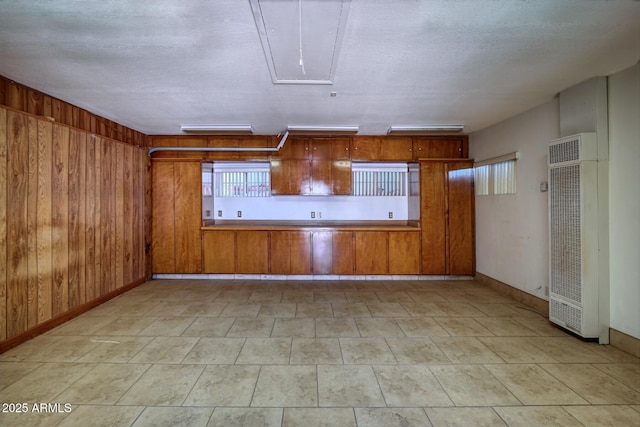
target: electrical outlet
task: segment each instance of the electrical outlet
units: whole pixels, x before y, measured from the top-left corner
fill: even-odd
[[[242,217],[242,211],[240,210],[237,211],[237,216],[238,218]]]
[[[391,219],[393,218],[393,212],[389,211],[391,212],[388,212],[388,218]]]
[[[217,216],[220,217],[222,217],[222,210],[218,210],[217,212]]]
[[[211,210],[205,210],[205,215],[206,217],[210,217],[211,215]]]
[[[322,215],[320,211],[318,213],[318,218],[321,219],[322,217]]]
[[[315,211],[314,213],[313,210],[311,213],[311,217],[312,219],[316,217]]]

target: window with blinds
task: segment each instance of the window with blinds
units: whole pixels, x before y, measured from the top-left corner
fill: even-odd
[[[215,163],[213,170],[213,177],[212,190],[216,198],[243,197],[268,197],[271,195],[270,172],[270,167],[269,163],[242,164],[228,163]]]
[[[475,181],[475,191],[477,196],[486,195],[494,195],[515,194],[517,191],[516,167],[518,154],[517,152],[476,163],[474,167]]]
[[[407,164],[356,164],[354,163],[352,167],[352,196],[375,196],[382,197],[403,196],[407,195]]]

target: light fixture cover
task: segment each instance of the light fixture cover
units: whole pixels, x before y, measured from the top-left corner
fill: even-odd
[[[198,133],[221,134],[253,134],[253,127],[250,125],[182,125],[180,128],[182,132],[189,133]]]
[[[355,125],[341,126],[314,126],[292,125],[287,126],[287,130],[290,134],[311,135],[317,134],[328,135],[339,135],[354,134],[359,131],[359,126]]]
[[[388,130],[387,134],[404,135],[418,135],[434,133],[456,133],[464,130],[464,125],[392,125]]]

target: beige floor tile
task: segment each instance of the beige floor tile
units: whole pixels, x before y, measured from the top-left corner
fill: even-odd
[[[334,317],[352,317],[356,318],[361,317],[371,317],[371,314],[368,309],[365,303],[359,302],[361,303],[331,303],[333,309]]]
[[[317,389],[318,391],[316,365],[298,365],[292,366],[288,366],[263,366],[261,369],[251,403],[251,407],[313,407],[318,405]]]
[[[11,349],[4,353],[0,354],[0,362],[11,361],[23,361],[35,353],[40,352],[42,348],[52,344],[62,339],[64,337],[44,334],[36,337],[18,346]]]
[[[69,413],[59,426],[66,427],[74,427],[85,426],[100,427],[131,426],[144,410],[144,406],[112,406],[90,405],[83,405],[81,406],[74,406],[71,413]]]
[[[505,420],[510,427],[528,427],[532,426],[565,427],[581,427],[582,424],[561,407],[553,406],[521,407],[494,407],[495,411]]]
[[[254,291],[251,295],[248,300],[249,303],[280,303],[282,299],[283,292],[279,291],[269,290],[262,290],[258,291]]]
[[[484,366],[525,405],[578,405],[589,404],[584,399],[538,366],[529,364],[497,364]]]
[[[386,338],[387,343],[399,364],[416,364],[451,363],[450,359],[445,355],[431,339],[427,338]]]
[[[431,424],[422,408],[355,408],[356,419],[359,426],[376,427],[430,427]]]
[[[142,336],[180,336],[193,322],[196,319],[192,317],[160,317],[157,318],[137,335]]]
[[[343,359],[345,364],[396,364],[398,363],[386,342],[383,338],[340,338],[340,345],[342,352]]]
[[[185,315],[184,313],[194,304],[190,301],[180,302],[171,301],[171,302],[164,301],[157,304],[149,310],[145,312],[145,316],[164,317],[168,317]],[[194,317],[197,315],[191,315],[187,314],[187,316]]]
[[[270,337],[315,337],[315,321],[311,318],[276,318],[274,326]]]
[[[214,302],[197,302],[192,304],[185,310],[181,313],[184,316],[203,317],[204,316],[219,316],[224,309],[229,304],[225,302],[212,303]]]
[[[320,365],[317,367],[318,373],[318,381],[319,407],[385,407],[386,405],[373,370],[370,366],[358,365]]]
[[[250,297],[252,292],[245,290],[223,290],[218,294],[214,300],[214,302],[218,303],[223,302],[239,304],[246,303]]]
[[[512,308],[512,305],[508,303],[504,304],[496,303],[479,303],[472,300],[471,303],[472,306],[480,311],[484,314],[491,317],[506,317],[511,318],[516,317],[520,317],[520,312]]]
[[[596,406],[565,406],[564,409],[586,427],[603,427],[640,426],[640,413],[628,406],[618,405],[613,406],[600,405]]]
[[[182,362],[188,364],[234,364],[245,342],[245,338],[202,337],[195,345],[192,349],[185,357]]]
[[[314,295],[312,291],[284,291],[280,302],[285,303],[301,303],[314,304]]]
[[[386,292],[376,292],[376,294],[382,303],[415,303],[416,301],[410,296],[406,292],[400,291],[388,291]]]
[[[356,426],[353,410],[346,408],[285,408],[282,424],[282,427],[296,427],[300,426],[311,427],[333,427],[337,426],[344,427]]]
[[[532,330],[524,326],[515,320],[507,318],[491,317],[482,318],[482,316],[474,319],[481,325],[497,336],[516,336],[520,337],[537,336],[537,334]]]
[[[329,318],[333,317],[333,313],[332,308],[330,303],[298,303],[295,317],[305,318],[303,317],[312,318]]]
[[[509,405],[517,405],[521,404],[500,382],[495,379],[485,367],[478,365],[434,365],[429,367],[436,377],[456,406],[486,406]]]
[[[315,320],[316,324],[316,337],[360,337],[359,331],[353,318],[318,318]]]
[[[107,316],[93,316],[89,317],[85,316],[81,316],[71,320],[53,329],[46,334],[53,335],[70,335],[74,336],[85,335],[89,335],[93,334],[98,330],[115,320],[115,317]]]
[[[213,337],[221,337],[225,336],[231,327],[235,320],[234,318],[199,317],[183,332],[182,336]]]
[[[98,345],[90,336],[63,336],[60,340],[43,347],[29,356],[25,361],[38,362],[71,362],[75,361],[86,354]]]
[[[493,336],[494,334],[475,320],[476,319],[465,317],[443,317],[433,319],[440,324],[451,336]]]
[[[440,309],[435,303],[419,302],[420,303],[402,304],[405,309],[412,317],[421,318],[443,317],[447,316],[447,313]]]
[[[403,330],[398,325],[395,319],[387,318],[356,318],[355,321],[362,337],[405,337]]]
[[[640,404],[640,393],[637,392],[611,377],[594,366],[587,364],[542,364],[541,367],[573,390],[592,404]]]
[[[249,406],[255,387],[260,369],[260,366],[217,365],[209,365],[200,376],[184,402],[183,406]]]
[[[417,317],[413,318],[400,318],[395,320],[406,336],[411,337],[447,336],[449,336],[449,334],[440,324],[430,317]]]
[[[94,336],[89,338],[97,345],[93,349],[77,360],[77,362],[96,363],[123,363],[128,361],[143,349],[147,345],[148,345],[154,337],[120,336]]]
[[[371,291],[357,291],[351,290],[349,291],[345,291],[345,295],[349,303],[362,303],[377,302],[377,303],[381,302],[375,292]]]
[[[180,406],[184,401],[205,368],[203,365],[152,365],[133,385],[118,401],[116,405],[174,406]]]
[[[269,337],[272,332],[275,318],[237,318],[225,336],[230,337]]]
[[[593,352],[581,343],[577,338],[567,336],[563,337],[532,337],[528,339],[531,343],[550,356],[559,362],[564,363],[607,363],[609,360]]]
[[[134,357],[130,359],[130,363],[180,363],[191,350],[197,342],[199,338],[195,337],[155,337],[151,342],[137,353]]]
[[[559,328],[550,323],[548,319],[544,318],[537,318],[525,319],[519,318],[514,320],[520,323],[524,326],[532,330],[541,336],[558,336],[565,337],[568,335]]]
[[[296,309],[297,307],[296,303],[262,303],[260,311],[258,313],[258,317],[273,317],[277,318],[284,317],[294,317],[296,313]]]
[[[519,337],[478,337],[479,340],[505,361],[508,363],[553,363],[557,362],[555,359],[525,338]]]
[[[595,364],[594,366],[619,381],[636,391],[640,391],[640,363],[622,363],[620,364]]]
[[[74,385],[55,397],[57,402],[67,402],[74,405],[81,404],[100,404],[111,405],[115,404],[130,387],[149,369],[150,365],[144,364],[125,364],[121,363],[115,364],[103,363],[96,366],[73,384]]]
[[[339,342],[337,338],[293,338],[291,351],[290,364],[342,364],[343,360]]]
[[[2,401],[7,403],[14,402],[25,402],[29,403],[52,402],[55,397],[96,366],[92,364],[68,363],[45,363],[33,370],[2,390]]]
[[[216,407],[210,419],[208,427],[247,427],[251,426],[270,427],[282,427],[283,408],[244,408],[222,407]]]
[[[486,315],[474,307],[470,303],[458,302],[450,302],[446,303],[438,302],[434,304],[448,316],[455,317],[479,317]]]
[[[319,303],[326,303],[341,302],[346,303],[347,301],[346,296],[344,291],[314,291],[314,302]]]
[[[291,345],[291,338],[247,338],[245,343],[236,362],[238,364],[289,364]]]
[[[417,407],[428,406],[453,406],[453,403],[431,372],[427,366],[415,365],[403,365],[399,366],[374,366],[374,370],[382,391],[387,406],[394,407],[413,406]]]
[[[131,336],[136,335],[150,324],[155,318],[153,317],[134,317],[124,316],[115,318],[114,320],[103,327],[95,331],[95,335],[110,335],[115,336],[122,335]]]
[[[477,337],[431,337],[432,340],[451,362],[464,364],[475,363],[503,363],[504,361],[489,348],[482,343]]]
[[[366,303],[370,313],[371,313],[372,317],[409,317],[411,316],[401,303],[387,303],[381,302],[379,303],[373,302]]]
[[[147,407],[131,427],[146,427],[171,426],[206,427],[214,408],[196,408],[174,407]]]
[[[405,293],[407,293],[412,299],[415,303],[428,303],[443,302],[447,302],[446,299],[436,292],[430,291],[409,291]]]
[[[42,363],[34,362],[3,362],[0,366],[0,391],[22,378],[26,375],[42,365]]]
[[[434,427],[460,427],[464,426],[485,427],[492,427],[507,426],[497,413],[492,408],[480,407],[457,407],[453,408],[425,408],[425,411]]]
[[[221,317],[256,317],[260,310],[262,304],[252,303],[254,304],[246,303],[238,303],[230,302],[222,311],[219,315]]]

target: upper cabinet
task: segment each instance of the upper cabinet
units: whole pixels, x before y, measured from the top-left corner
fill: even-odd
[[[350,138],[300,138],[294,137],[289,139],[281,151],[271,160],[272,195],[349,195],[351,190]]]
[[[365,161],[409,161],[413,159],[413,148],[412,137],[365,136],[357,136],[352,138],[352,160]]]
[[[413,154],[415,160],[426,158],[468,158],[468,140],[466,136],[417,136],[413,138]]]

